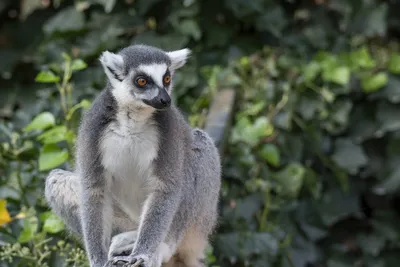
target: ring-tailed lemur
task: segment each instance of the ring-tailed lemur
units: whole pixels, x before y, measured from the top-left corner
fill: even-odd
[[[123,262],[128,266],[136,262],[145,267],[176,266],[196,267],[201,266],[205,247],[216,223],[219,197],[221,171],[219,153],[209,135],[202,130],[190,128],[178,109],[171,101],[172,79],[174,72],[185,64],[190,52],[189,48],[170,52],[144,45],[133,45],[122,49],[119,53],[103,52],[100,61],[108,78],[107,86],[95,99],[89,111],[84,115],[78,134],[76,159],[77,169],[73,172],[57,169],[50,172],[46,180],[45,196],[52,210],[64,220],[68,228],[78,236],[82,237],[91,267],[102,267],[109,264]]]

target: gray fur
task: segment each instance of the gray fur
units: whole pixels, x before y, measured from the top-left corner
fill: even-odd
[[[154,72],[149,73],[155,81],[163,81],[160,75],[164,75],[164,63],[171,73],[185,64],[189,50],[166,52],[156,48],[139,45],[123,49],[117,54],[105,51],[100,59],[108,79],[108,85],[98,96],[93,103],[91,108],[83,118],[78,135],[76,159],[77,167],[74,172],[59,170],[52,170],[46,180],[45,197],[53,211],[64,220],[71,232],[83,239],[91,267],[103,267],[108,260],[121,260],[129,264],[139,259],[145,260],[143,266],[148,267],[172,266],[197,267],[203,266],[204,250],[216,223],[221,171],[218,151],[210,137],[201,129],[191,129],[174,103],[161,109],[146,102],[132,83],[132,78],[144,66],[147,71],[154,67]],[[165,88],[156,83],[149,90],[165,90],[170,94],[172,88]],[[131,255],[121,256],[128,251]]]
[[[120,54],[124,57],[125,69],[136,68],[142,65],[148,65],[156,63],[157,64],[166,63],[164,64],[171,65],[171,60],[164,51],[158,48],[150,46],[142,45],[132,45],[121,49]]]

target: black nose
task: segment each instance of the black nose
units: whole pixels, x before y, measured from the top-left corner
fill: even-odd
[[[171,103],[171,99],[166,90],[164,89],[160,89],[158,97],[161,105],[164,107],[168,107]]]
[[[169,98],[161,98],[160,100],[161,104],[165,107],[170,105],[171,101],[171,99]]]

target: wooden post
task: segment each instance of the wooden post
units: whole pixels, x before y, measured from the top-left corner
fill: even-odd
[[[234,89],[224,89],[217,92],[212,101],[206,120],[204,130],[214,139],[215,143],[219,150],[222,156],[223,153],[227,135],[230,129],[234,106],[236,93]]]

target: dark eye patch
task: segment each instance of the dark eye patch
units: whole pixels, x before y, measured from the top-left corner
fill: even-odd
[[[169,69],[167,69],[163,77],[168,76],[166,75],[171,75]]]
[[[168,68],[166,72],[163,76],[163,82],[164,86],[169,86],[170,84],[170,82],[166,83],[165,82],[165,77],[170,76],[170,80],[171,78],[171,77],[169,69]]]
[[[138,87],[141,89],[144,89],[150,85],[154,84],[154,82],[151,77],[144,73],[138,73],[134,76],[133,81],[133,83]],[[141,79],[139,78],[145,79],[147,82],[145,86],[141,86],[137,83],[138,79]]]

